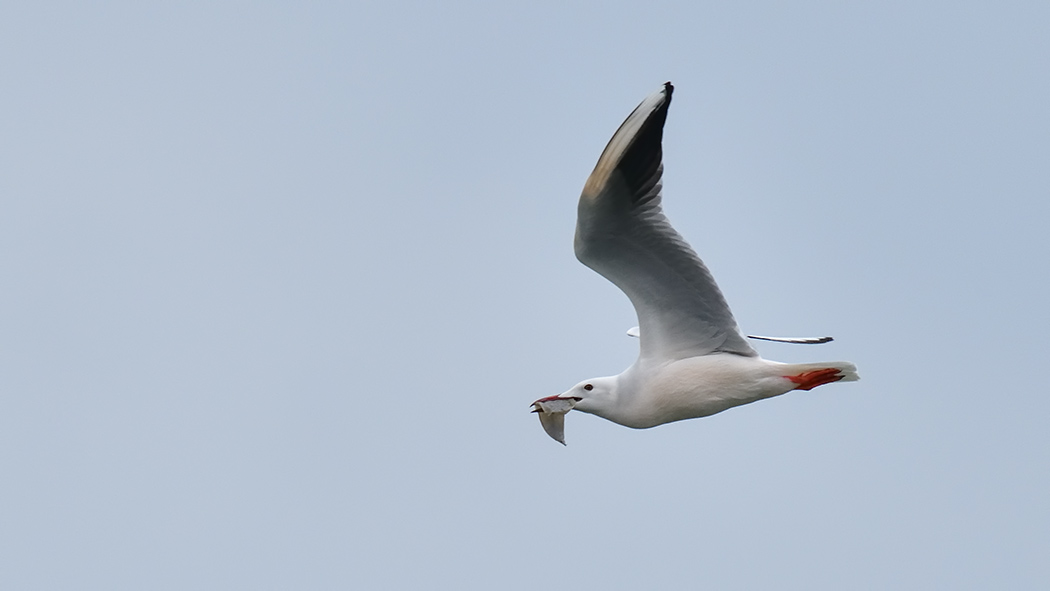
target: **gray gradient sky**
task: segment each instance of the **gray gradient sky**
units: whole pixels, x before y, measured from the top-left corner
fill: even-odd
[[[1050,6],[1045,2],[903,2],[395,3],[5,3],[0,10],[0,534],[0,587],[7,589],[1033,589],[1050,585],[1050,394],[1047,383],[1050,282]],[[568,448],[549,440],[527,406],[589,377],[619,373],[636,356],[633,309],[619,290],[575,261],[571,248],[577,195],[607,140],[632,108],[667,79],[677,86],[665,137],[666,213],[713,270],[745,332],[837,337],[823,347],[758,344],[764,356],[783,361],[843,359],[857,362],[863,381],[800,392],[704,418],[636,432],[578,412],[567,417]]]

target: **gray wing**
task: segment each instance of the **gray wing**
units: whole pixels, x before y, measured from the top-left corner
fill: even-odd
[[[636,308],[641,332],[641,356],[662,359],[678,359],[718,352],[727,352],[747,356],[758,356],[740,332],[725,299],[707,268],[688,244],[671,226],[661,209],[662,135],[673,88],[669,82],[662,89],[646,98],[625,121],[611,139],[586,183],[579,202],[575,246],[576,258],[623,290]]]

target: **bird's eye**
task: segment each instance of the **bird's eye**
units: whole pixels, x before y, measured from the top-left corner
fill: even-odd
[[[593,389],[593,385],[591,384],[586,384],[584,387],[585,390],[589,391]]]

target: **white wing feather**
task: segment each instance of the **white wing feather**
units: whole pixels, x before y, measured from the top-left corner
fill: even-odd
[[[722,351],[747,356],[758,356],[740,332],[727,303],[709,271],[689,245],[671,226],[661,209],[662,132],[674,87],[667,83],[664,88],[645,99],[632,113],[613,136],[587,181],[579,202],[575,246],[576,258],[622,289],[635,306],[640,326],[641,356],[670,360]]]
[[[818,337],[777,337],[753,335],[747,335],[747,338],[751,339],[793,344],[822,344],[830,342],[834,340],[832,336]],[[628,336],[638,338],[640,337],[640,330],[637,326],[629,329],[625,332]]]

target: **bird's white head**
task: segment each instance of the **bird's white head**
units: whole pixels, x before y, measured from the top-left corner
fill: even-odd
[[[557,441],[565,445],[564,432],[564,418],[567,413],[575,408],[584,412],[593,413],[612,403],[615,397],[615,378],[604,377],[587,380],[579,383],[564,393],[539,399],[532,403],[533,412],[538,414],[542,426],[547,434]]]

